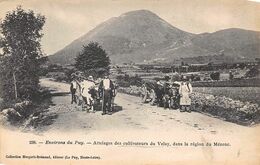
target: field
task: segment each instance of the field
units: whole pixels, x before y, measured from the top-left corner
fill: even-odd
[[[260,87],[194,87],[194,92],[196,92],[210,94],[217,96],[225,96],[234,99],[234,100],[247,101],[254,103],[258,103],[260,106]]]

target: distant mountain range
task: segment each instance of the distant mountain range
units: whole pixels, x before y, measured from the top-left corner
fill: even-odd
[[[144,10],[138,10],[125,13],[118,17],[112,18],[98,26],[81,37],[75,40],[64,48],[54,54],[49,56],[50,61],[54,63],[67,64],[71,64],[75,62],[74,59],[82,49],[82,47],[92,41],[99,42],[106,51],[110,57],[112,63],[122,63],[126,62],[147,63],[151,62],[170,63],[176,63],[176,61],[189,61],[189,63],[196,63],[215,62],[219,63],[224,62],[228,62],[251,61],[260,56],[260,32],[240,29],[226,29],[211,33],[194,34],[183,31],[171,25],[150,11]]]

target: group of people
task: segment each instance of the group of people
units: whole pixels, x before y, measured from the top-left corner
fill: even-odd
[[[84,76],[77,74],[73,73],[71,76],[72,79],[70,87],[71,97],[71,104],[75,103],[79,105],[82,105],[82,109],[84,110],[95,112],[99,105],[101,104],[101,108],[103,112],[102,115],[108,114],[112,114],[113,108],[113,101],[115,97],[116,93],[114,83],[110,79],[108,75],[105,75],[103,79],[100,78],[95,81],[93,77],[94,76],[89,75],[86,79]]]
[[[157,81],[157,87],[155,87],[155,95],[156,95],[152,101],[152,102],[156,102],[158,105],[163,104],[164,108],[172,108],[176,109],[179,108],[181,112],[191,112],[191,108],[190,107],[191,103],[191,99],[190,96],[192,92],[192,86],[187,77],[183,76],[180,81],[176,81],[172,80],[169,76],[165,76],[165,80],[163,81]]]
[[[72,80],[70,85],[71,99],[71,104],[75,103],[82,106],[83,110],[87,109],[87,112],[95,112],[98,108],[100,104],[103,112],[102,115],[108,114],[112,114],[114,105],[114,99],[116,95],[116,88],[113,82],[108,75],[104,75],[103,79],[99,78],[95,80],[90,74],[87,78],[75,73],[71,75]],[[177,109],[179,108],[181,112],[191,112],[190,104],[191,106],[191,100],[190,96],[192,92],[192,84],[188,81],[187,77],[183,76],[180,81],[173,81],[169,76],[165,76],[165,81],[157,81],[155,87],[151,87],[155,94],[151,99],[151,103],[159,105],[163,104],[164,108],[172,108]],[[144,85],[144,88],[147,89],[147,85]],[[147,93],[146,98],[149,92],[145,92]]]

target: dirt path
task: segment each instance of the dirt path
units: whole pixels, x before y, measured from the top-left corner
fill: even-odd
[[[215,143],[213,142],[228,143],[230,146],[226,148],[221,147],[205,148],[201,147],[198,151],[194,149],[192,153],[188,148],[178,151],[173,159],[183,159],[183,155],[187,154],[192,159],[205,160],[219,160],[223,161],[223,158],[227,160],[232,159],[232,160],[247,161],[249,157],[257,159],[258,156],[256,151],[259,146],[259,141],[256,140],[258,136],[259,126],[253,127],[247,127],[228,122],[196,112],[188,113],[182,113],[178,110],[171,110],[149,105],[141,103],[141,99],[137,97],[128,95],[126,94],[118,93],[116,97],[115,102],[118,106],[122,106],[122,110],[117,112],[112,115],[108,115],[102,116],[100,111],[93,113],[87,113],[75,105],[70,105],[70,95],[53,97],[54,106],[49,109],[58,114],[58,117],[54,123],[46,128],[44,132],[47,134],[59,132],[69,134],[74,134],[76,133],[86,135],[94,138],[98,137],[102,137],[105,139],[134,139],[139,141],[156,140],[181,142],[185,141],[197,143],[206,142]],[[44,86],[54,87],[59,92],[68,92],[69,86],[65,84],[44,79],[40,82]],[[176,154],[173,150],[165,151],[166,160],[169,153]],[[123,158],[129,158],[129,154],[121,157]],[[229,155],[226,159],[225,155]],[[255,161],[255,159],[250,160]]]
[[[184,130],[188,130],[192,132],[196,132],[209,133],[214,135],[219,134],[231,135],[238,132],[234,130],[247,131],[253,128],[251,128],[242,126],[228,122],[199,113],[195,112],[189,113],[182,113],[177,110],[162,109],[163,108],[141,103],[140,98],[120,93],[116,97],[115,102],[117,105],[122,107],[122,110],[117,112],[112,115],[108,115],[102,116],[100,111],[93,113],[86,113],[85,111],[81,111],[80,107],[74,104],[70,105],[70,95],[60,96],[53,97],[53,103],[56,105],[49,109],[59,115],[55,122],[46,130],[51,131],[62,131],[75,132],[73,131],[87,132],[112,129],[115,130],[145,130],[176,131],[176,129]],[[41,86],[50,87],[56,91],[52,92],[69,92],[69,85],[48,80],[49,79],[41,79]]]
[[[81,110],[78,106],[70,104],[70,95],[58,95],[53,97],[53,101],[54,105],[49,108],[50,113],[56,113],[58,116],[51,125],[45,126],[37,129],[37,135],[34,131],[24,133],[19,131],[7,130],[1,136],[1,140],[6,142],[2,144],[2,158],[6,156],[4,154],[18,154],[22,153],[31,155],[33,150],[36,154],[49,155],[97,155],[102,159],[83,163],[84,164],[108,164],[108,162],[115,164],[122,164],[122,162],[132,162],[130,164],[173,164],[173,162],[193,161],[193,164],[260,164],[259,156],[259,126],[251,127],[245,127],[201,114],[196,112],[188,113],[182,113],[177,110],[165,110],[161,108],[141,103],[140,98],[119,93],[117,94],[115,102],[118,106],[122,106],[122,110],[110,115],[106,115],[102,116],[100,111],[93,113],[87,113]],[[69,92],[69,84],[55,82],[47,79],[41,79],[41,85],[52,89],[54,93],[65,93]],[[29,140],[34,140],[43,142],[47,140],[56,141],[77,141],[88,142],[88,145],[46,145],[42,144],[32,145],[28,145]],[[94,141],[105,142],[154,142],[156,146],[141,146],[93,145]],[[78,164],[78,160],[62,160],[55,163],[64,164]],[[158,142],[170,143],[170,146],[165,146],[158,145]],[[178,143],[185,143],[190,144],[187,146],[174,146]],[[226,143],[226,146],[215,146],[214,143]],[[213,146],[199,146],[210,142]],[[22,160],[24,164],[27,164],[26,160]],[[46,164],[46,161],[42,160],[42,164]]]

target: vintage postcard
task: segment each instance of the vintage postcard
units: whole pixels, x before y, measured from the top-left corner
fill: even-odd
[[[184,164],[245,164],[256,165],[260,164],[260,50],[260,1],[256,0],[110,0],[0,0],[0,164],[7,165],[70,164],[119,164],[161,165]]]

